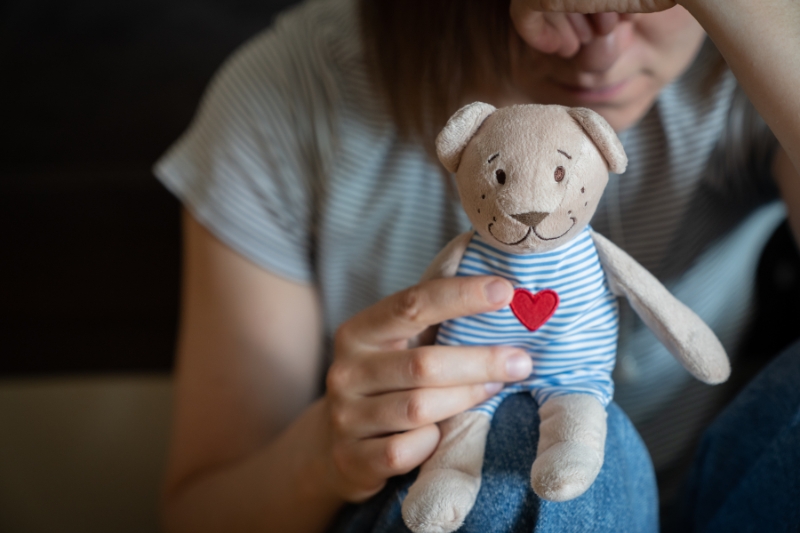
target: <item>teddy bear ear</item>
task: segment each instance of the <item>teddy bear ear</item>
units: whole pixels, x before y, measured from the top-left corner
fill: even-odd
[[[610,171],[619,174],[624,172],[626,168],[628,160],[623,147],[617,135],[605,119],[597,113],[587,108],[569,108],[566,112],[579,124],[594,143],[606,160]]]
[[[438,157],[447,170],[451,172],[457,171],[463,152],[469,142],[486,118],[494,112],[496,108],[488,104],[480,102],[476,102],[460,108],[448,121],[446,125],[436,138],[436,149]]]

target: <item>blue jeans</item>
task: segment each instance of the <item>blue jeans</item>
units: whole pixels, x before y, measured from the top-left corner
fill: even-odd
[[[658,531],[657,492],[653,468],[645,447],[626,415],[613,402],[608,408],[608,429],[605,462],[595,482],[585,494],[571,501],[556,503],[540,500],[530,488],[530,469],[536,454],[539,421],[536,404],[529,394],[515,394],[504,400],[495,414],[487,442],[482,484],[476,503],[459,532],[467,533],[594,532],[636,533]],[[384,490],[364,505],[345,507],[330,533],[408,533],[400,513],[401,502],[417,473],[392,479]]]
[[[706,433],[699,449],[685,498],[679,531],[712,533],[731,532],[800,532],[800,342],[797,342],[773,361],[746,387],[715,421]]]
[[[715,421],[703,437],[685,493],[677,531],[710,533],[747,532],[800,532],[800,345],[799,341],[778,357],[747,386]],[[484,480],[475,506],[459,533],[638,532],[658,531],[656,487],[651,463],[643,444],[628,419],[614,403],[608,407],[608,433],[605,463],[596,481],[585,494],[569,502],[555,503],[539,500],[529,487],[528,477],[538,438],[537,404],[527,395],[519,394],[506,399],[496,413],[489,436],[483,474]],[[395,479],[378,495],[364,505],[345,507],[331,532],[338,533],[384,533],[407,532],[400,514],[400,505],[415,473]]]

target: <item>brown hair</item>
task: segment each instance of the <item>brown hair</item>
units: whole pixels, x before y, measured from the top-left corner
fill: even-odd
[[[386,100],[388,109],[402,137],[419,139],[431,151],[435,136],[469,93],[486,84],[486,76],[495,76],[491,84],[507,83],[510,73],[510,31],[509,0],[360,0],[359,11],[363,41],[371,76]]]

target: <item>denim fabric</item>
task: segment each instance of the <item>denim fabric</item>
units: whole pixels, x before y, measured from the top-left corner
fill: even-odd
[[[585,494],[569,502],[555,503],[540,500],[531,490],[529,476],[537,445],[539,420],[535,401],[527,394],[516,394],[506,399],[496,412],[488,438],[482,485],[475,505],[460,532],[466,533],[595,532],[638,533],[658,531],[657,492],[653,468],[645,446],[625,414],[613,403],[608,406],[608,432],[605,462],[597,479]],[[400,511],[401,503],[416,475],[414,471],[408,475],[392,479],[383,491],[365,504],[344,508],[330,532],[335,533],[407,533]]]
[[[699,449],[686,497],[680,531],[694,531],[707,533],[730,532],[800,532],[800,341],[778,357],[748,385],[715,421],[706,433]]]

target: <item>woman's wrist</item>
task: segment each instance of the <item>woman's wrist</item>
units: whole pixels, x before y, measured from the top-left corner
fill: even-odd
[[[264,496],[270,501],[268,516],[272,517],[271,531],[323,531],[345,501],[335,490],[335,485],[330,478],[330,440],[326,415],[325,398],[320,398],[313,403],[284,431],[269,445],[261,451],[261,467],[247,466],[253,472],[270,472]]]
[[[312,403],[306,411],[275,443],[277,457],[295,457],[294,468],[299,490],[304,499],[322,502],[328,507],[338,507],[346,502],[337,492],[336,483],[331,474],[331,439],[327,414],[326,398],[322,397]]]
[[[168,531],[247,531],[255,529],[285,533],[311,533],[324,531],[345,501],[333,490],[326,461],[331,453],[326,449],[327,435],[323,400],[318,400],[312,404],[289,426],[264,447],[227,467],[214,470],[203,476],[197,476],[170,497],[164,508],[165,526]]]

